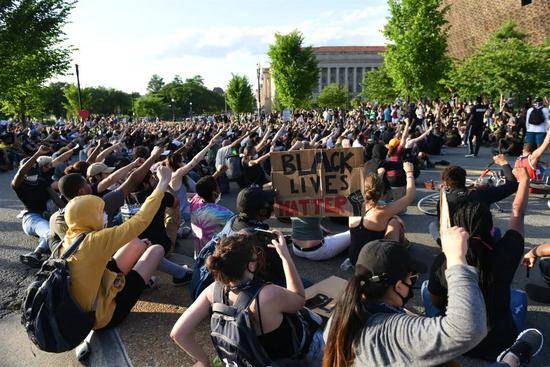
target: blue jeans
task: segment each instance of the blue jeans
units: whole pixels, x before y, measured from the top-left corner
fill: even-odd
[[[525,136],[525,142],[526,144],[530,144],[533,148],[538,147],[542,145],[546,134],[545,132],[527,132]]]
[[[48,241],[50,234],[50,230],[49,221],[47,220],[37,213],[28,213],[23,216],[22,223],[23,230],[26,234],[30,236],[34,236],[39,238],[39,248],[45,250],[49,250]]]

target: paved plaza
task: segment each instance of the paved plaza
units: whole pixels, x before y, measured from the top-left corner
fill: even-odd
[[[25,235],[16,214],[23,208],[9,184],[13,172],[0,175],[0,235],[0,324],[5,342],[0,343],[0,366],[53,366],[78,365],[72,353],[57,355],[46,355],[32,346],[19,322],[19,309],[23,290],[29,282],[34,271],[29,270],[18,261],[19,254],[34,248],[36,240]],[[175,345],[169,337],[169,333],[176,320],[191,302],[188,287],[174,287],[168,276],[160,275],[161,282],[159,287],[145,292],[131,314],[112,337],[117,342],[121,340],[124,348],[106,352],[102,350],[104,343],[96,343],[89,365],[100,365],[110,358],[118,358],[119,364],[128,363],[123,357],[128,357],[134,366],[187,366],[191,364],[189,357]],[[403,216],[407,229],[407,237],[413,244],[413,249],[429,264],[439,249],[428,232],[428,224],[435,218],[422,214],[416,207],[417,200],[432,192],[423,188],[423,181],[438,180],[442,167],[423,171],[417,182],[417,198]],[[550,210],[547,205],[547,201],[539,196],[531,196],[526,217],[526,248],[550,240]],[[339,269],[346,256],[342,254],[332,260],[321,262],[312,262],[294,257],[303,278],[314,283],[333,275],[348,278],[351,273]],[[464,158],[465,148],[445,149],[445,156],[433,157],[433,161],[446,160],[467,169],[470,178],[475,178],[491,160],[489,148],[483,148],[478,159]],[[539,328],[546,336],[550,335],[550,305],[542,305],[530,301],[526,326]],[[192,264],[192,240],[182,240],[173,258],[176,262]],[[512,201],[509,199],[502,203],[503,213],[493,211],[496,225],[505,231]],[[543,351],[533,362],[532,366],[550,366],[550,346],[547,342]],[[203,323],[197,337],[212,353],[208,323]],[[526,283],[526,272],[524,266],[520,266],[515,276],[514,287],[522,289]],[[233,210],[238,189],[234,185],[231,194],[222,197],[222,203]],[[410,304],[415,311],[421,312],[419,290],[415,290],[415,298]],[[272,218],[269,225],[289,233],[289,227]],[[542,282],[538,270],[532,270],[529,282]],[[326,225],[333,230],[340,231],[345,228],[326,220]],[[480,362],[463,360],[463,366],[483,366]],[[548,162],[550,154],[542,159]]]

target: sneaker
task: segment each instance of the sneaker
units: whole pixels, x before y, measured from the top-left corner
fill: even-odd
[[[192,273],[190,272],[186,272],[186,274],[181,278],[172,277],[172,282],[174,286],[182,286],[187,284],[191,281],[192,277]]]
[[[160,282],[159,278],[155,276],[151,276],[148,283],[146,285],[146,289],[154,289],[158,287]]]
[[[537,355],[542,349],[544,338],[542,334],[539,330],[532,328],[524,330],[522,333],[520,333],[513,345],[508,349],[502,352],[497,359],[497,362],[502,362],[503,358],[510,353],[518,359],[520,366],[526,366],[530,362],[531,358]]]
[[[40,254],[36,252],[29,252],[29,253],[21,255],[20,256],[20,262],[32,268],[40,268],[43,262],[41,254]]]
[[[178,230],[177,235],[179,239],[188,238],[191,232],[191,228],[185,225],[182,225]]]
[[[476,156],[473,154],[468,154],[464,156],[466,157],[464,158],[472,158]]]

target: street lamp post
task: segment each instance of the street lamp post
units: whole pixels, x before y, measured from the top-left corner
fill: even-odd
[[[192,120],[192,102],[189,102],[189,115]]]
[[[261,68],[260,63],[257,63],[257,76],[258,94],[258,105],[257,109],[258,113],[258,118],[260,118],[261,104],[260,79]]]
[[[175,122],[175,107],[174,102],[175,104],[175,99],[173,98],[171,98],[171,102],[173,122]]]

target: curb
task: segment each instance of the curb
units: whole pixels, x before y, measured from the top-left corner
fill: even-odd
[[[99,332],[94,332],[90,345],[91,347],[91,352],[88,360],[83,363],[84,365],[95,366],[101,366],[134,367],[130,359],[120,336],[117,327]]]

